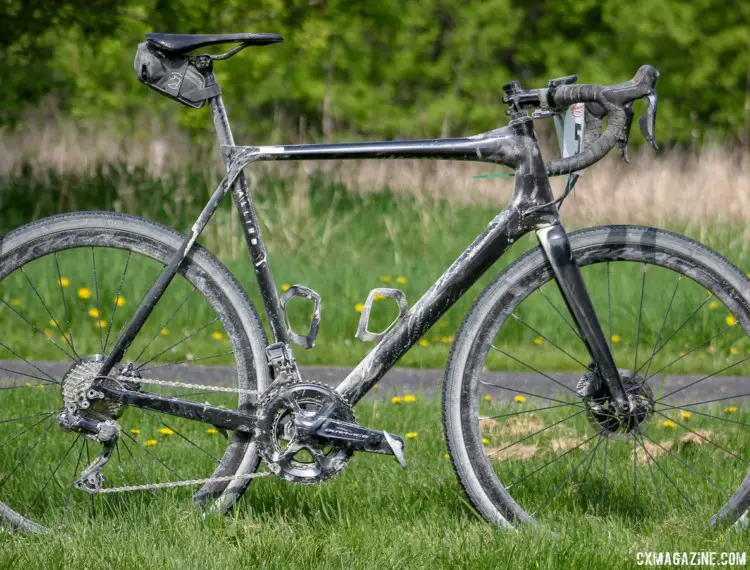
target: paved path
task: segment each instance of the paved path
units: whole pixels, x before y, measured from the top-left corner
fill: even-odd
[[[750,395],[750,378],[735,376],[717,376],[704,379],[700,376],[659,376],[649,382],[655,395],[665,394],[696,382],[694,386],[684,389],[669,398],[669,404],[674,405],[745,394]],[[379,383],[371,394],[382,397],[408,393],[421,394],[428,398],[440,394],[444,370],[393,368]],[[500,401],[522,392],[552,397],[561,393],[563,389],[548,378],[534,373],[512,372],[487,372],[484,379],[488,383],[487,392]],[[152,369],[143,375],[158,379],[222,385],[232,373],[231,367],[222,366],[208,366],[183,365]],[[346,367],[300,367],[304,378],[334,386],[344,379],[351,369]],[[0,361],[0,386],[27,381],[38,382],[32,378],[21,377],[8,371],[24,372],[28,374],[41,375],[39,371],[22,362],[14,361]],[[62,376],[68,369],[70,363],[54,362],[36,362],[31,363],[55,378]],[[576,373],[549,373],[555,380],[571,388],[575,387],[580,375]]]

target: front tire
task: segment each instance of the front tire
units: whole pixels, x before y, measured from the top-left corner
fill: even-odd
[[[734,388],[726,397],[697,397],[685,404],[684,395],[705,385],[702,378],[689,386],[656,391],[653,419],[628,434],[610,434],[575,393],[576,379],[585,373],[589,358],[556,287],[550,265],[539,247],[512,263],[482,292],[463,322],[452,349],[443,387],[443,417],[446,440],[455,472],[471,503],[487,521],[507,527],[577,511],[600,516],[633,510],[641,516],[682,510],[683,517],[719,513],[719,518],[732,524],[746,511],[750,497],[746,480],[750,441],[740,400],[749,396]],[[750,282],[732,263],[693,240],[663,230],[633,226],[610,226],[571,233],[569,239],[619,368],[635,368],[647,385],[658,383],[663,373],[697,374],[717,381],[727,378],[719,374],[750,375],[747,359],[750,354]],[[617,266],[633,278],[619,280],[623,305],[613,305],[612,273]],[[699,465],[701,478],[680,470],[685,458]],[[497,373],[501,381],[487,381],[495,371],[509,368],[533,373]],[[616,461],[613,449],[623,440],[627,446]],[[606,488],[621,497],[605,505]],[[611,478],[614,468],[621,470],[622,482],[614,483]],[[577,374],[565,374],[568,364],[579,367]],[[713,487],[717,480],[719,489],[733,489],[724,497]],[[743,460],[728,461],[728,450]],[[680,341],[697,337],[694,347]],[[647,282],[655,282],[655,293],[648,292]],[[692,318],[693,299],[701,304]],[[563,491],[560,498],[550,493],[558,487]],[[523,356],[507,354],[517,347]],[[557,464],[557,475],[545,474]],[[534,418],[534,422],[520,422],[520,417]],[[548,434],[561,428],[558,439]],[[683,310],[680,316],[669,316],[677,309]],[[667,480],[677,479],[674,489]],[[632,328],[623,326],[629,317]],[[599,467],[604,453],[604,471]]]

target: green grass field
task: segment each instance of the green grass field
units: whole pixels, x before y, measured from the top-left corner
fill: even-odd
[[[639,463],[636,475],[639,487],[638,518],[633,514],[631,444],[612,440],[609,445],[624,444],[623,453],[610,455],[607,482],[607,508],[603,517],[599,511],[601,450],[586,475],[579,471],[568,489],[539,513],[539,526],[506,533],[482,522],[468,505],[445,454],[438,404],[418,397],[414,403],[394,405],[380,398],[359,405],[359,420],[399,433],[416,432],[416,439],[407,440],[408,469],[404,471],[390,458],[356,455],[344,474],[318,487],[297,486],[269,479],[255,481],[232,516],[203,518],[191,507],[189,490],[99,498],[91,503],[86,495],[73,498],[68,527],[45,537],[0,535],[0,566],[5,567],[135,568],[227,568],[248,565],[265,568],[299,567],[308,568],[446,568],[451,567],[496,568],[632,568],[638,551],[693,551],[744,552],[750,548],[750,539],[745,533],[707,528],[706,523],[719,497],[708,487],[694,490],[695,509],[688,509],[655,466],[655,483],[646,465]],[[137,424],[141,441],[154,438],[158,443],[149,449],[174,465],[200,464],[200,454],[174,435],[161,435],[156,425],[134,420],[127,412],[123,424],[131,430]],[[681,446],[677,452],[683,459],[701,457],[697,467],[718,478],[721,485],[737,484],[738,471],[725,468],[726,458],[694,443]],[[527,461],[505,460],[500,468],[508,479],[529,472],[549,456],[548,446],[561,436],[559,432],[539,442],[539,456]],[[519,496],[535,505],[568,470],[556,470],[556,478],[536,480]],[[189,426],[174,424],[210,450],[220,451],[223,437],[207,434],[200,424]],[[658,461],[683,487],[691,484],[689,474],[665,454]],[[660,443],[682,437],[684,432],[655,425],[648,435]],[[568,456],[570,468],[583,458],[592,448],[576,450]],[[508,437],[488,431],[489,446],[499,445]],[[115,485],[121,477],[113,464],[104,471]],[[661,511],[652,486],[660,488],[667,515]],[[504,406],[489,403],[485,410],[504,411]],[[692,427],[711,428],[694,417]]]

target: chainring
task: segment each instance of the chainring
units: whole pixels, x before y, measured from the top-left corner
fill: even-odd
[[[295,416],[302,414],[308,418],[314,417],[323,406],[331,407],[327,417],[348,422],[355,422],[354,410],[337,392],[322,384],[314,382],[283,382],[268,389],[260,399],[258,407],[258,419],[256,425],[256,443],[259,454],[272,472],[290,482],[310,484],[326,481],[342,471],[351,457],[353,450],[341,447],[321,444],[299,432],[294,422]]]

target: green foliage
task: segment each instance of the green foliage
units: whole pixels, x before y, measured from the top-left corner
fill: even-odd
[[[115,10],[103,3],[67,1],[53,3],[4,0],[1,17],[14,29],[0,41],[0,57],[7,63],[0,100],[1,116],[6,121],[47,93],[60,94],[67,109],[85,119],[117,114],[125,116],[149,107],[172,112],[176,107],[169,101],[147,90],[135,80],[131,60],[144,31],[192,32],[273,31],[284,35],[285,44],[249,49],[230,61],[217,63],[217,74],[240,135],[261,135],[299,130],[330,136],[351,130],[367,137],[432,136],[484,131],[504,123],[501,85],[517,77],[528,86],[541,85],[549,78],[577,72],[581,82],[612,83],[630,79],[640,64],[649,63],[660,69],[661,138],[682,142],[708,135],[744,138],[748,132],[745,105],[748,95],[750,4],[737,0],[668,0],[656,6],[648,0],[634,0],[626,5],[614,0],[531,0],[523,3],[510,0],[423,0],[419,2],[352,2],[345,0],[261,0],[250,4],[239,0],[216,2],[160,0],[126,0]],[[193,128],[206,122],[201,112],[183,110],[178,120]]]

